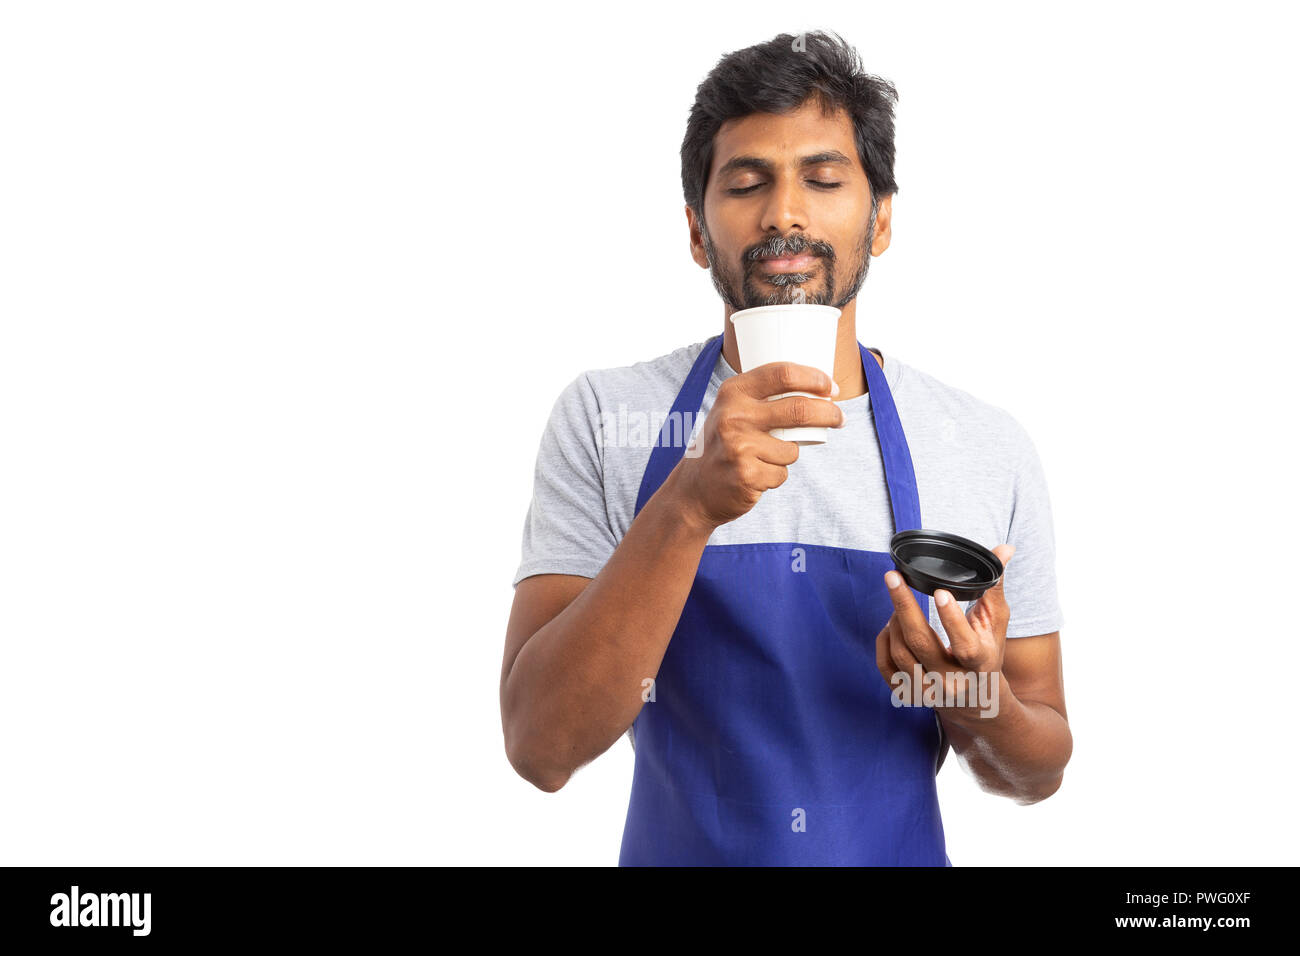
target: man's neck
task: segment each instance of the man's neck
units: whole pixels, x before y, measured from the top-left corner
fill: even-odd
[[[843,307],[838,325],[835,365],[835,378],[841,390],[834,400],[843,401],[861,396],[868,392],[856,331],[856,298]],[[738,348],[733,325],[729,319],[734,310],[725,306],[723,349],[723,356],[733,370],[742,371],[739,359]],[[868,349],[868,353],[883,369],[883,361]]]

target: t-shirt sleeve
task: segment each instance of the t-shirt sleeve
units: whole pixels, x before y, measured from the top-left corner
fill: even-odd
[[[513,581],[513,587],[528,576],[545,573],[560,573],[595,578],[618,546],[606,509],[600,441],[601,420],[598,400],[585,372],[569,384],[556,400],[543,434],[535,464],[533,496],[524,522],[521,561]]]
[[[1043,467],[1033,442],[1022,426],[1016,423],[1020,449],[1019,462],[1015,479],[1012,516],[1006,541],[1017,548],[1005,570],[1004,593],[1009,609],[1007,638],[1029,637],[1061,630],[1064,623],[1057,590],[1055,540],[1051,503]]]

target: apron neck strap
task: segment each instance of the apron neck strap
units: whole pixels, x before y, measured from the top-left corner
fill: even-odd
[[[635,507],[634,517],[658,489],[681,458],[685,449],[666,443],[674,420],[680,422],[693,419],[701,406],[714,368],[721,353],[723,336],[719,334],[708,340],[693,366],[675,400],[670,413],[660,430],[640,487]],[[683,427],[676,430],[684,443],[689,441],[689,431]]]
[[[912,459],[893,397],[881,368],[873,354],[859,342],[860,351],[869,391],[869,400],[878,438],[894,516],[895,532],[921,528],[919,497]]]

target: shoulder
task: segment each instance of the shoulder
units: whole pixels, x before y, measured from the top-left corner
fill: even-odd
[[[620,401],[648,408],[670,404],[708,340],[703,340],[656,357],[625,365],[585,370],[569,388],[583,387],[588,388],[601,410],[615,409]]]
[[[928,437],[950,444],[1001,450],[1010,462],[1018,465],[1034,453],[1033,441],[1021,422],[1009,411],[902,361],[895,359],[899,369],[897,402],[900,416],[907,416],[906,428],[909,436]]]
[[[662,413],[669,408],[693,364],[706,344],[705,340],[659,356],[626,365],[587,369],[574,377],[562,390],[554,402],[549,421],[550,431],[587,442],[594,436],[600,444],[607,438],[604,430],[618,428],[617,421],[636,421],[639,417],[648,422],[653,415]]]

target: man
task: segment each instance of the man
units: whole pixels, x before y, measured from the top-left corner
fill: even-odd
[[[1011,416],[857,341],[856,300],[871,260],[889,248],[893,193],[893,86],[863,73],[856,53],[835,35],[783,36],[725,57],[699,88],[681,150],[692,257],[710,273],[725,304],[722,334],[644,363],[580,374],[558,399],[541,443],[503,660],[501,703],[507,757],[522,776],[545,791],[559,790],[575,771],[629,733],[637,763],[620,858],[622,864],[767,864],[948,865],[934,779],[950,744],[983,788],[1028,804],[1058,789],[1072,745],[1064,704],[1051,516],[1045,481],[1032,441]],[[908,526],[947,531],[994,546],[1005,574],[964,613],[944,589],[930,598],[903,585],[888,553],[892,533]],[[834,381],[814,368],[782,362],[741,372],[731,315],[738,310],[794,301],[840,308]],[[771,436],[773,427],[832,426],[827,443],[803,447]],[[923,700],[906,689],[910,675],[934,692]],[[767,399],[794,390],[823,396]]]

